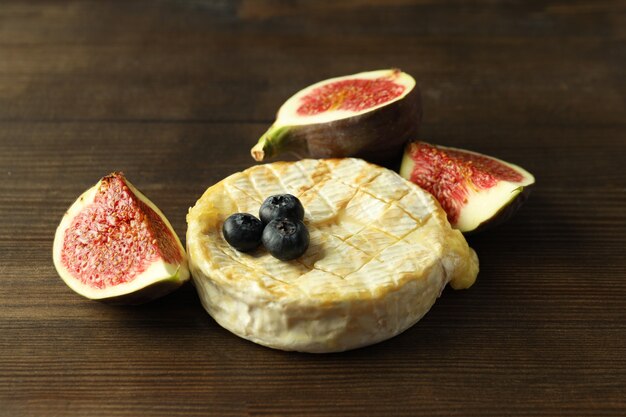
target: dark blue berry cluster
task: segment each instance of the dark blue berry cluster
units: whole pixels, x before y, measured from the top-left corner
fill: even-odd
[[[281,260],[285,261],[298,258],[307,250],[309,243],[309,233],[303,222],[304,214],[304,209],[297,197],[289,194],[282,194],[268,197],[261,206],[259,212],[260,219],[248,213],[236,213],[228,217],[224,223],[222,229],[224,237],[229,244],[239,251],[246,252],[256,249],[262,243],[271,255]]]

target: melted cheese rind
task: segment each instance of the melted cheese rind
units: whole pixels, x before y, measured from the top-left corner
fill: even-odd
[[[456,289],[471,287],[478,273],[478,259],[461,234],[451,228],[442,209],[431,195],[391,171],[358,159],[305,160],[258,165],[230,176],[207,190],[188,214],[187,248],[193,279],[204,308],[221,326],[246,339],[273,348],[311,352],[334,352],[365,346],[393,337],[418,321],[432,306],[448,282]],[[251,253],[239,253],[225,242],[221,230],[224,220],[234,212],[242,211],[257,215],[262,201],[271,194],[292,193],[301,200],[305,208],[305,221],[311,237],[309,249],[300,259],[286,262],[274,258],[261,248]]]

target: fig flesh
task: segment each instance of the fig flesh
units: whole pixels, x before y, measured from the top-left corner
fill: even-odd
[[[355,156],[386,165],[398,160],[406,143],[417,135],[422,113],[420,92],[413,77],[397,69],[386,69],[333,78],[316,83],[296,93],[281,106],[274,123],[250,151],[255,161],[261,161],[284,152],[291,152],[300,157],[326,158]]]
[[[433,145],[423,142],[413,142],[406,146],[400,170],[400,175],[418,185],[432,194],[439,202],[445,211],[452,226],[462,232],[476,232],[503,222],[512,216],[525,200],[535,180],[532,174],[518,166],[493,157],[461,149]]]
[[[185,250],[168,220],[157,207],[118,171],[102,178],[97,184],[83,193],[65,213],[56,231],[53,247],[53,260],[58,273],[63,280],[72,290],[89,299],[119,304],[140,304],[170,293],[190,278]]]

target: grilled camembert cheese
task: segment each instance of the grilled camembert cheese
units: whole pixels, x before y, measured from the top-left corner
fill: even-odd
[[[209,188],[188,213],[187,247],[193,279],[204,308],[221,326],[246,339],[272,348],[310,352],[336,352],[366,346],[395,336],[413,325],[429,310],[448,282],[456,289],[467,288],[475,282],[479,260],[460,232],[451,228],[442,209],[430,194],[391,171],[358,159],[305,160],[258,165],[230,176]],[[304,221],[310,233],[310,246],[302,257],[288,262],[277,260],[261,247],[252,253],[240,253],[229,245],[222,236],[222,224],[227,217],[237,211],[257,215],[262,202],[270,195],[292,193],[300,199],[305,209]]]

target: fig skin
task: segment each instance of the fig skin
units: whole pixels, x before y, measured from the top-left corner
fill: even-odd
[[[327,122],[314,124],[280,126],[275,124],[265,133],[250,152],[256,161],[262,161],[285,151],[293,153],[298,157],[327,158],[356,157],[388,167],[394,167],[398,164],[406,143],[416,138],[422,118],[422,103],[419,88],[417,83],[407,95],[400,99],[373,110],[345,118]]]
[[[491,218],[487,219],[481,223],[474,229],[469,231],[463,232],[464,235],[469,236],[489,230],[506,222],[516,214],[516,213],[528,198],[535,184],[534,183],[523,187],[522,192],[518,194],[501,208],[498,212],[494,214]]]
[[[137,291],[117,296],[95,299],[90,299],[104,304],[115,305],[141,305],[150,302],[168,295],[186,284],[187,280],[180,280],[178,274],[170,279],[155,282]]]

